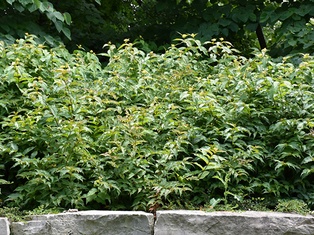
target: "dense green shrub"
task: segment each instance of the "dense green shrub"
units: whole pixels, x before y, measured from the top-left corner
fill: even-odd
[[[113,45],[107,44],[109,63],[102,68],[95,54],[76,50],[72,55],[63,47],[50,49],[35,43],[32,37],[27,37],[12,45],[1,44],[0,91],[0,149],[1,163],[4,167],[2,179],[12,184],[2,186],[2,196],[7,205],[33,208],[43,205],[49,207],[59,207],[127,209],[147,209],[151,207],[191,204],[196,205],[214,204],[260,197],[275,200],[279,198],[300,198],[311,206],[314,198],[313,173],[314,124],[312,111],[314,102],[313,83],[314,59],[308,55],[274,61],[264,52],[258,52],[250,59],[239,56],[230,44],[221,40],[208,42],[204,45],[190,36],[184,35],[162,54],[146,53],[127,41],[118,48]]]

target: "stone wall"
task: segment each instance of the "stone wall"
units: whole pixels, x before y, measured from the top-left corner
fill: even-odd
[[[155,222],[153,214],[142,212],[112,211],[90,211],[68,212],[59,214],[35,216],[30,221],[24,222],[15,222],[11,223],[5,218],[0,218],[0,235],[108,235],[192,235],[277,235],[314,235],[314,217],[309,215],[305,216],[294,214],[262,212],[212,212],[176,210],[170,211],[158,211]]]

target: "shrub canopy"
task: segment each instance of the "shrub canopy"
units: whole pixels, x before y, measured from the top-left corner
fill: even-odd
[[[276,198],[295,197],[303,200],[312,206],[314,195],[313,176],[314,126],[313,115],[314,94],[313,85],[314,58],[308,54],[274,60],[262,51],[248,59],[242,56],[227,42],[220,40],[213,40],[203,44],[191,35],[183,35],[162,54],[144,52],[145,42],[130,43],[126,40],[119,48],[111,44],[107,44],[108,65],[102,66],[94,53],[77,50],[70,54],[64,47],[48,48],[35,42],[33,35],[9,45],[0,43],[0,117],[1,197],[5,204],[33,208],[39,206],[88,209],[147,209],[157,205],[165,207],[181,206],[188,202],[194,205],[213,205],[219,202],[241,201],[246,198],[261,197],[272,200]]]

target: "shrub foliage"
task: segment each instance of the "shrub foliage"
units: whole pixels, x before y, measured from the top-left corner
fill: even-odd
[[[229,43],[222,40],[215,40],[202,44],[191,35],[183,35],[162,54],[147,53],[140,49],[145,42],[131,43],[126,40],[119,48],[111,44],[107,45],[108,52],[101,55],[109,58],[109,63],[102,67],[95,54],[78,50],[71,54],[64,47],[48,48],[35,42],[33,36],[28,36],[11,45],[0,44],[0,118],[1,196],[4,204],[26,208],[34,208],[38,206],[89,209],[146,209],[157,206],[165,207],[183,205],[187,202],[196,205],[213,205],[219,202],[242,201],[250,198],[262,197],[271,200],[278,198],[291,198],[302,199],[312,207],[314,196],[313,174],[314,130],[313,110],[314,98],[313,88],[314,58],[306,54],[274,60],[264,51],[255,53],[250,59],[240,56]]]

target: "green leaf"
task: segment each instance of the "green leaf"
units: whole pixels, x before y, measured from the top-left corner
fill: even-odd
[[[65,27],[64,28],[63,26],[62,31],[66,37],[70,40],[71,40],[71,34],[70,29],[69,29]]]
[[[72,176],[74,176],[74,178],[82,182],[84,181],[84,177],[81,175],[77,173],[73,173]]]
[[[63,23],[59,21],[57,21],[52,18],[52,20],[53,20],[57,30],[59,31],[57,32],[61,32],[63,29]]]
[[[35,7],[40,8],[41,2],[40,0],[33,0],[33,3],[37,6]]]
[[[283,21],[287,19],[293,15],[296,11],[296,8],[289,8],[288,10],[283,12],[279,14],[279,19]]]
[[[236,32],[238,32],[239,28],[238,24],[237,24],[233,22],[229,25],[229,29],[230,27],[231,31]]]
[[[305,158],[304,158],[302,162],[300,163],[302,164],[306,164],[312,162],[314,162],[314,157],[310,156],[309,156]]]
[[[15,3],[15,0],[7,0],[5,1],[11,5],[13,4],[14,1]]]
[[[274,12],[267,11],[263,11],[260,16],[260,23],[264,23],[268,21],[270,18],[270,17],[273,13]]]
[[[8,184],[12,184],[13,183],[2,179],[0,179],[0,185]],[[1,194],[1,189],[0,191],[0,196]]]
[[[223,26],[224,27],[229,26],[232,22],[230,20],[222,18],[222,19],[219,20],[219,24]]]
[[[246,12],[245,14],[241,14],[237,15],[238,19],[242,22],[247,22],[249,18],[249,16]]]
[[[189,97],[189,95],[187,91],[183,92],[180,94],[180,99],[181,101],[187,99],[185,98]]]
[[[30,147],[26,148],[23,152],[23,155],[26,155],[27,154],[35,148],[36,147]]]
[[[273,83],[269,91],[269,96],[273,98],[275,94],[279,93],[278,92],[279,86],[280,83],[276,81],[276,82]]]
[[[96,194],[98,191],[98,189],[94,188],[92,188],[87,194],[85,197],[86,198],[86,202],[87,204],[95,199],[97,195]]]
[[[60,13],[60,12],[54,11],[56,12],[53,12],[54,17],[59,20],[63,22],[64,22],[64,18],[63,14]]]
[[[27,9],[32,13],[33,12],[37,10],[38,8],[39,7],[35,4],[31,4],[33,5],[29,5]]]
[[[54,10],[53,6],[50,2],[46,1],[44,1],[42,2],[41,0],[39,8],[41,12],[48,12],[52,13]]]
[[[68,12],[65,12],[63,15],[64,19],[66,23],[66,24],[70,25],[72,21],[71,16]]]
[[[22,5],[18,3],[14,3],[13,6],[14,8],[20,12],[23,12],[25,9]]]
[[[310,168],[312,169],[303,169],[303,172],[302,170],[301,175],[302,179],[306,178],[308,176],[313,173],[314,173],[314,168]]]
[[[35,152],[32,152],[30,157],[33,158],[34,158],[38,155],[38,151],[33,151]]]
[[[16,144],[12,142],[10,142],[10,146],[12,150],[10,153],[15,152],[17,152],[19,149],[17,145],[18,144]]]
[[[210,204],[213,208],[217,205],[223,200],[221,199],[217,199],[213,198],[210,200]]]
[[[199,178],[200,180],[205,178],[205,177],[209,175],[210,172],[208,171],[203,171],[199,176]]]

